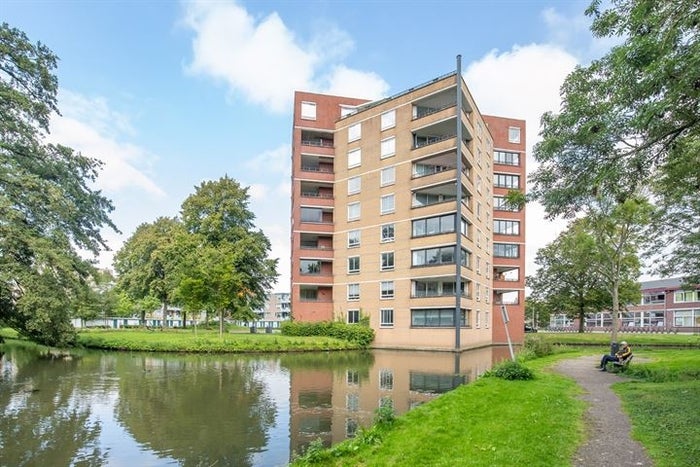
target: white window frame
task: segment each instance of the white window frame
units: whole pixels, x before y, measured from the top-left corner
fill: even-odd
[[[381,308],[380,311],[380,327],[394,327],[394,312],[393,308]]]
[[[358,230],[352,230],[347,232],[347,247],[350,248],[355,248],[360,246],[361,242],[361,232],[358,228]]]
[[[381,114],[381,130],[384,130],[395,127],[396,123],[396,110],[391,110]]]
[[[508,140],[510,143],[514,143],[519,144],[521,141],[521,131],[520,127],[509,127],[508,130]]]
[[[380,226],[380,242],[382,243],[386,243],[395,241],[395,224],[393,223],[388,223]],[[389,227],[390,225],[393,233],[394,234],[390,237],[386,237],[386,239],[384,235],[385,229],[384,231],[385,227]]]
[[[360,298],[360,284],[358,283],[352,283],[347,285],[347,300],[350,301],[358,301]]]
[[[395,212],[396,205],[395,200],[395,196],[392,192],[392,194],[383,195],[380,199],[380,215],[390,214]],[[385,203],[391,203],[391,206],[389,207],[386,206]]]
[[[317,105],[315,102],[305,101],[301,101],[300,114],[301,119],[308,120],[316,120],[317,116]]]
[[[396,166],[384,167],[386,168],[381,169],[380,174],[380,186],[384,187],[385,186],[393,185],[395,183],[396,173]]]
[[[362,131],[361,123],[355,123],[357,124],[350,125],[348,128],[348,142],[352,142],[361,139],[361,135]]]
[[[394,156],[396,153],[396,139],[394,136],[381,140],[380,147],[380,155],[381,159],[383,159]]]
[[[347,206],[347,215],[348,221],[352,221],[357,220],[360,218],[361,214],[361,206],[360,202],[352,202],[354,203],[349,203]]]
[[[347,259],[347,273],[350,274],[359,274],[360,272],[360,257],[359,255],[355,255],[353,256],[349,256]],[[356,266],[351,266],[351,262],[355,262],[356,260]]]
[[[360,319],[360,310],[358,309],[351,309],[347,310],[347,316],[346,320],[348,324],[355,324],[359,323]],[[353,319],[350,318],[352,317]]]
[[[361,166],[362,157],[361,150],[362,149],[359,148],[348,151],[347,155],[348,161],[348,169],[353,168]]]
[[[394,270],[395,266],[395,255],[394,251],[390,251],[386,252],[380,252],[380,271],[387,271]],[[389,259],[391,259],[391,263],[389,266]],[[386,261],[385,261],[385,254],[386,256]]]
[[[380,281],[380,299],[393,299],[395,296],[395,286],[394,281],[390,280],[391,281]],[[386,290],[385,288],[386,285]]]
[[[361,176],[354,176],[356,177],[352,177],[348,178],[347,183],[348,195],[356,194],[360,192],[361,190]]]

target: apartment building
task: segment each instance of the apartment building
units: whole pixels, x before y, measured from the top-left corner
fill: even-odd
[[[292,315],[297,320],[320,320],[341,319],[353,324],[366,316],[376,332],[374,345],[379,348],[459,350],[497,344],[523,341],[525,209],[512,210],[505,202],[505,194],[512,189],[525,189],[525,121],[482,115],[459,73],[454,72],[385,99],[369,102],[357,99],[301,92],[295,94],[292,165],[291,297]],[[506,328],[502,316],[510,319]]]

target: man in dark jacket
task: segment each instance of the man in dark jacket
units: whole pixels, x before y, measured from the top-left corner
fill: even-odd
[[[620,363],[624,361],[632,355],[632,350],[626,341],[620,342],[621,348],[617,351],[615,355],[607,355],[607,354],[603,356],[600,365],[600,371],[606,371],[606,366],[608,362],[616,362]]]

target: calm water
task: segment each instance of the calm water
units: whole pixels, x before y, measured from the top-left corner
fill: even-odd
[[[283,466],[310,442],[320,437],[327,446],[353,436],[359,427],[369,425],[378,406],[390,404],[400,414],[476,377],[507,356],[507,348],[488,348],[459,354],[427,352],[388,351],[253,355],[181,355],[84,351],[68,355],[53,355],[13,343],[0,346],[0,466],[9,466],[241,466]]]

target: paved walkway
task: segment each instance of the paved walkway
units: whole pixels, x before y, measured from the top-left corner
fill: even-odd
[[[596,367],[599,363],[599,358],[594,356],[585,356],[580,358],[561,361],[553,368],[558,372],[573,378],[585,391],[581,398],[590,404],[585,415],[588,439],[575,454],[571,465],[578,467],[611,467],[654,466],[642,446],[630,437],[630,422],[628,416],[622,411],[620,399],[610,388],[611,384],[620,381],[622,377],[617,374],[599,371]]]

